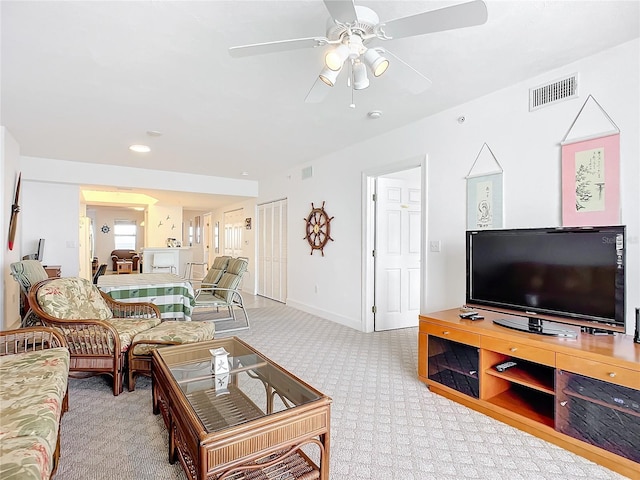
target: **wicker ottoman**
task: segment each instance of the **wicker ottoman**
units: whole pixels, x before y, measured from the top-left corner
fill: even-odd
[[[135,336],[128,352],[128,385],[129,391],[135,390],[135,383],[137,375],[151,376],[151,351],[160,346],[193,343],[214,339],[215,327],[214,322],[164,321],[158,325]]]

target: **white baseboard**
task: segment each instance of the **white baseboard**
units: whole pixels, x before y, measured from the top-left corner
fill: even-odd
[[[341,325],[352,328],[359,331],[363,331],[360,319],[353,319],[331,312],[323,310],[289,298],[287,298],[286,305],[316,316],[320,317]]]

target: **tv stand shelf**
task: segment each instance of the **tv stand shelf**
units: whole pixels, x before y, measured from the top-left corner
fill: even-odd
[[[418,352],[418,376],[432,391],[562,447],[631,478],[640,480],[640,347],[629,335],[597,336],[578,332],[575,338],[540,335],[510,329],[494,324],[492,320],[510,315],[478,309],[486,319],[479,321],[460,319],[458,308],[420,316]],[[514,361],[517,365],[500,372],[494,366],[507,361]]]

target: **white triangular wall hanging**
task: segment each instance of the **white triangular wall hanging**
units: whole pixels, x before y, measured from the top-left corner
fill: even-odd
[[[562,141],[561,145],[569,144],[620,133],[619,128],[607,113],[591,94],[589,95],[570,127]]]
[[[470,178],[498,173],[503,173],[503,168],[485,141],[476,157],[468,173],[465,178],[468,179]]]
[[[502,228],[504,223],[503,182],[503,169],[488,145],[484,143],[465,178],[467,185],[467,229]]]

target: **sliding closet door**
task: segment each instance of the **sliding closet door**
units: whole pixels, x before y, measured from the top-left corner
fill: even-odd
[[[286,302],[287,270],[287,199],[263,204],[258,206],[258,294],[281,302]]]

